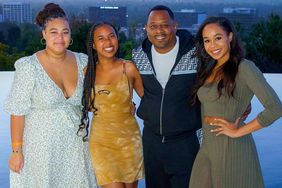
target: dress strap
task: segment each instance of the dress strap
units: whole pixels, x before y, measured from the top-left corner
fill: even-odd
[[[132,99],[132,94],[131,89],[130,82],[127,75],[126,70],[126,66],[125,65],[126,61],[123,60],[122,64],[123,68],[123,75],[124,73],[127,79],[128,84],[128,88],[130,96],[130,99]]]
[[[126,73],[125,61],[122,61],[123,70],[123,74],[127,74]]]

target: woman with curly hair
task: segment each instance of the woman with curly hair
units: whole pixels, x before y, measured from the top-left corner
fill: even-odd
[[[64,11],[57,4],[49,3],[39,12],[36,18],[36,22],[42,29],[42,43],[46,48],[30,56],[24,57],[16,61],[15,66],[16,70],[15,72],[13,85],[5,105],[5,109],[11,114],[11,131],[12,151],[9,162],[10,172],[10,184],[11,188],[47,188],[78,187],[83,188],[96,187],[95,178],[92,169],[88,151],[80,137],[76,135],[77,130],[80,124],[82,103],[81,102],[83,87],[83,69],[87,63],[87,55],[73,52],[66,50],[72,42],[69,24]]]

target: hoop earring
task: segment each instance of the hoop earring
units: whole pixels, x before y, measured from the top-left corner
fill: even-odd
[[[46,40],[43,38],[41,38],[40,41],[41,45],[46,45]]]
[[[71,46],[73,43],[73,39],[71,39],[69,45]]]

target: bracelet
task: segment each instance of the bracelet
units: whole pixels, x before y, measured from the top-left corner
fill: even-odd
[[[22,152],[22,150],[20,149],[13,149],[12,152],[13,153],[17,154]]]
[[[18,147],[23,145],[23,142],[12,142],[12,148]]]

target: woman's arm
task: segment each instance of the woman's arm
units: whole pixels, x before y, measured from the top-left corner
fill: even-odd
[[[247,60],[243,60],[239,67],[239,73],[241,78],[240,80],[245,83],[249,90],[251,90],[259,100],[262,105],[263,105],[264,109],[257,115],[256,119],[261,126],[264,127],[271,125],[271,124],[282,116],[282,104],[278,96],[274,90],[269,84],[264,77],[261,71],[257,68],[253,62]]]
[[[217,135],[224,134],[231,137],[239,137],[251,133],[264,127],[268,126],[278,119],[282,116],[282,106],[281,102],[279,98],[271,86],[267,82],[263,75],[257,67],[250,61],[245,60],[240,64],[238,73],[241,79],[239,80],[246,84],[247,88],[253,92],[257,97],[261,103],[264,107],[264,110],[259,113],[257,117],[245,125],[238,128],[239,119],[237,119],[235,123],[229,122],[224,119],[215,117],[214,121],[208,124],[219,126],[219,127],[211,131],[217,133]]]
[[[134,89],[140,98],[142,97],[144,93],[143,89],[143,85],[141,76],[140,76],[139,72],[136,67],[131,61],[130,63],[126,63],[127,67],[126,66],[128,76],[130,77],[132,81],[131,81],[133,89]]]
[[[35,60],[34,56],[23,57],[16,61],[14,66],[15,66],[14,80],[12,85],[11,90],[5,102],[4,107],[5,111],[12,115],[11,116],[10,124],[11,130],[12,151],[9,162],[9,166],[11,170],[19,173],[22,168],[23,168],[24,162],[22,151],[23,134],[25,122],[25,116],[31,112],[32,101],[32,97],[34,90],[35,86],[35,82],[37,75],[36,73]]]
[[[15,172],[19,173],[23,167],[24,163],[23,153],[22,152],[23,134],[25,118],[25,116],[17,116],[11,115],[11,138],[12,152],[10,156],[9,165],[10,169]]]

